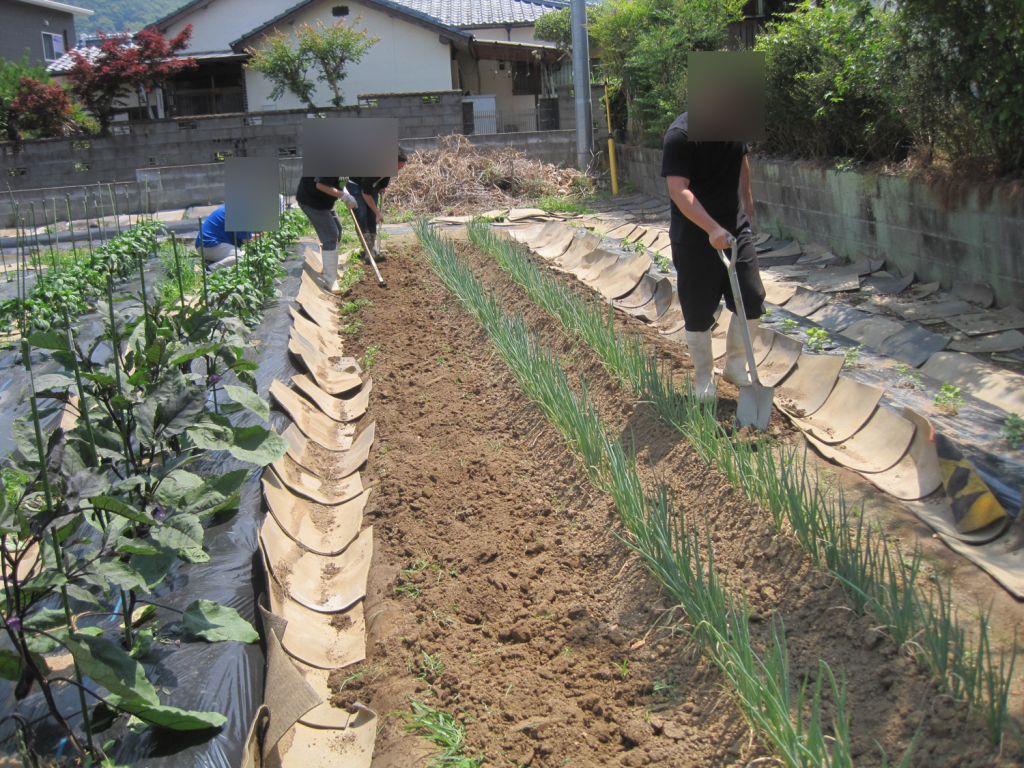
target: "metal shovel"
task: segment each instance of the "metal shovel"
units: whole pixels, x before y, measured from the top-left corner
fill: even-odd
[[[746,319],[746,315],[736,270],[736,261],[738,257],[738,244],[736,238],[729,238],[732,249],[732,259],[727,258],[724,251],[717,251],[728,271],[738,319],[741,320],[742,335],[746,350],[751,382],[750,386],[739,387],[740,395],[737,410],[737,419],[741,427],[752,426],[761,431],[766,431],[769,425],[774,397],[774,388],[762,385],[759,380],[753,347]]]

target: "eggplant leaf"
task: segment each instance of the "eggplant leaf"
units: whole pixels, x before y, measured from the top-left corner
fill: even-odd
[[[270,415],[270,407],[268,402],[264,400],[251,390],[245,387],[241,387],[236,385],[224,385],[224,389],[233,400],[259,416],[265,421],[269,421]]]
[[[251,643],[259,641],[259,635],[251,624],[240,616],[235,609],[217,604],[211,601],[199,599],[195,601],[186,608],[183,615],[185,628],[191,634],[212,642],[235,640],[245,643]]]

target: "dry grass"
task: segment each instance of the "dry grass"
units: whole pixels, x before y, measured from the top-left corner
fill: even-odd
[[[589,179],[576,169],[558,167],[527,158],[525,154],[510,147],[483,149],[474,147],[465,136],[452,135],[438,138],[438,149],[415,152],[397,178],[392,181],[387,191],[387,205],[419,215],[462,215],[493,209],[528,205],[530,200],[546,196],[575,197],[587,194],[591,187]]]

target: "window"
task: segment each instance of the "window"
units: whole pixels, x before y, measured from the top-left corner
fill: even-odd
[[[63,34],[42,33],[44,56],[45,60],[50,61],[55,61],[65,54],[65,48]]]

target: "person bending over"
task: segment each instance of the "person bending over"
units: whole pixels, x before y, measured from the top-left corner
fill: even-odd
[[[723,378],[738,386],[750,386],[741,322],[746,321],[753,339],[764,308],[765,291],[760,278],[758,262],[750,230],[753,213],[753,198],[750,183],[750,170],[746,142],[689,141],[687,112],[672,123],[665,136],[662,175],[666,180],[672,202],[670,232],[672,256],[678,277],[678,291],[685,322],[686,338],[694,368],[694,386],[696,397],[701,400],[713,400],[717,395],[711,339],[716,310],[723,297],[728,308],[734,313],[727,334],[727,347]],[[747,317],[737,317],[728,273],[717,252],[721,249],[731,255],[730,236],[738,240],[737,276]]]
[[[383,222],[383,215],[378,206],[381,192],[390,184],[390,177],[350,177],[346,189],[357,201],[356,216],[365,240],[369,246],[376,234],[378,225]],[[398,147],[398,170],[401,171],[407,161],[407,155],[404,148]],[[376,260],[384,261],[383,255],[374,253]],[[363,254],[364,260],[367,255]]]
[[[335,210],[335,202],[340,199],[349,209],[357,208],[357,201],[344,189],[340,187],[340,177],[301,177],[296,194],[296,201],[315,229],[322,249],[323,277],[328,290],[336,295],[341,292],[338,282],[339,243],[342,232],[341,221]]]
[[[210,271],[215,271],[224,267],[231,266],[235,263],[237,249],[254,236],[249,232],[226,232],[225,227],[225,206],[222,205],[213,211],[204,221],[201,229],[196,238],[195,247],[202,255],[206,266]]]

